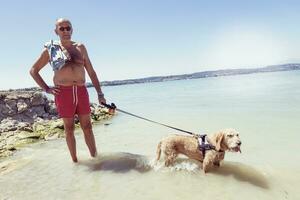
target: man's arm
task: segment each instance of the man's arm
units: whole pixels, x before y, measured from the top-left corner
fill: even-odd
[[[84,45],[82,44],[81,44],[78,46],[82,49],[84,58],[84,66],[95,88],[98,95],[99,103],[106,103],[103,92],[102,92],[100,83],[96,73],[92,65],[90,60],[86,49]]]
[[[47,51],[47,49],[44,49],[42,53],[38,59],[34,64],[30,70],[30,73],[33,78],[38,85],[45,91],[46,91],[50,88],[49,87],[42,78],[39,73],[40,70],[48,63],[49,59],[49,55]]]
[[[30,73],[33,78],[35,81],[45,92],[53,94],[57,94],[59,92],[58,89],[54,88],[51,88],[48,86],[40,75],[39,72],[49,61],[49,55],[47,49],[44,49],[42,53],[35,63],[34,64],[30,70]]]

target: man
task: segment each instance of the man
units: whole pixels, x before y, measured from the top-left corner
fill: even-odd
[[[55,33],[60,37],[60,43],[57,44],[67,58],[63,65],[58,69],[52,68],[55,70],[53,79],[54,87],[49,87],[40,75],[39,72],[49,61],[52,66],[52,57],[53,54],[46,47],[42,52],[41,56],[37,60],[31,68],[30,73],[33,78],[40,87],[46,92],[55,96],[55,102],[59,116],[63,119],[66,137],[66,141],[72,158],[73,162],[77,162],[76,147],[76,143],[74,135],[74,117],[77,113],[80,124],[84,134],[85,141],[92,157],[96,157],[97,153],[94,136],[92,130],[90,115],[90,107],[88,94],[85,85],[86,80],[85,77],[85,71],[87,72],[97,92],[99,103],[107,103],[102,92],[98,78],[94,70],[85,47],[83,44],[77,43],[71,40],[73,29],[71,22],[67,19],[60,18],[56,22]]]

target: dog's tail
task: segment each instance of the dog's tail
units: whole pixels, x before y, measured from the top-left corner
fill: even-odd
[[[157,148],[156,155],[157,153],[156,162],[159,161],[161,154],[161,146],[162,142],[159,142]]]

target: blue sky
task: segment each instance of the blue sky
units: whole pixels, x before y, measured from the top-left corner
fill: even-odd
[[[91,61],[101,81],[187,73],[228,68],[248,68],[276,64],[300,62],[300,28],[299,24],[300,14],[300,1],[274,1],[260,0],[244,1],[224,0],[198,1],[187,0],[183,1],[159,0],[113,0],[107,1],[99,0],[73,1],[43,0],[31,0],[23,1],[12,0],[8,1],[1,1],[0,13],[1,25],[0,39],[1,45],[0,74],[0,89],[20,88],[36,86],[29,74],[29,70],[42,51],[44,43],[50,39],[58,39],[53,31],[55,20],[60,17],[71,19],[74,29],[73,40],[84,43],[88,50]],[[49,65],[42,70],[41,74],[47,83],[51,85],[53,73]]]

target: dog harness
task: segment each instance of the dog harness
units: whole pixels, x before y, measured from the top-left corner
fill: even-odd
[[[207,135],[205,134],[201,135],[196,135],[196,136],[198,140],[198,147],[201,152],[202,152],[203,158],[205,157],[205,152],[208,150],[216,150],[215,146],[214,146],[211,144],[205,142],[205,139]],[[224,152],[221,150],[217,151],[220,152]],[[200,139],[201,137],[201,141],[200,143]]]

